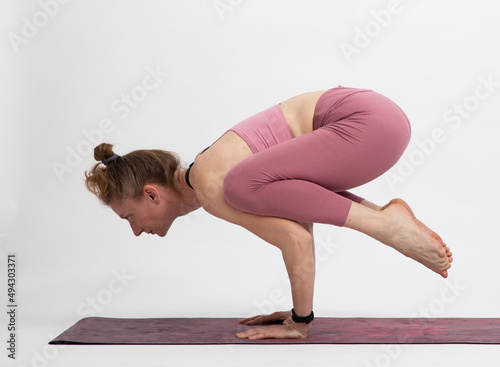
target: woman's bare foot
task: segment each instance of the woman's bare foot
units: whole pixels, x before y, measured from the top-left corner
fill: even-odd
[[[393,199],[379,211],[386,216],[389,227],[385,232],[384,238],[379,238],[382,242],[392,247],[403,254],[419,262],[425,266],[446,278],[450,267],[453,260],[451,251],[442,240],[441,237],[427,227],[416,218],[411,209],[406,202],[400,199]]]

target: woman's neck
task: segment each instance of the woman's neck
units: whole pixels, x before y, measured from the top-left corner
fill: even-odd
[[[174,173],[174,186],[176,190],[179,194],[182,202],[184,211],[187,211],[183,215],[187,214],[201,207],[198,200],[196,193],[186,182],[186,170],[176,170]]]

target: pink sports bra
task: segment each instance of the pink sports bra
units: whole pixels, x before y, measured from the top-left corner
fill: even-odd
[[[260,151],[288,140],[294,138],[292,131],[284,117],[278,104],[271,107],[248,118],[242,121],[229,130],[234,132],[240,136],[248,145],[254,154]]]
[[[294,135],[282,113],[279,105],[275,105],[242,121],[229,130],[234,132],[240,136],[249,146],[253,154],[288,140],[294,138]],[[194,163],[193,161],[189,166],[185,174],[186,183],[194,190],[189,179],[190,171]],[[201,153],[202,155],[209,147]]]

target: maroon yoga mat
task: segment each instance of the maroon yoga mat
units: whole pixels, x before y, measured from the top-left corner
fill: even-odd
[[[500,344],[500,319],[496,318],[316,318],[311,332],[307,339],[269,339],[253,341],[236,337],[234,333],[252,328],[238,323],[239,319],[229,318],[159,318],[129,319],[90,317],[81,320],[50,342],[50,344],[298,344],[446,344],[450,343],[477,344]]]

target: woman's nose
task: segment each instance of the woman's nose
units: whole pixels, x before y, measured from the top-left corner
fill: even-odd
[[[139,236],[143,231],[141,228],[134,223],[132,222],[130,222],[130,225],[133,232],[135,236]]]

